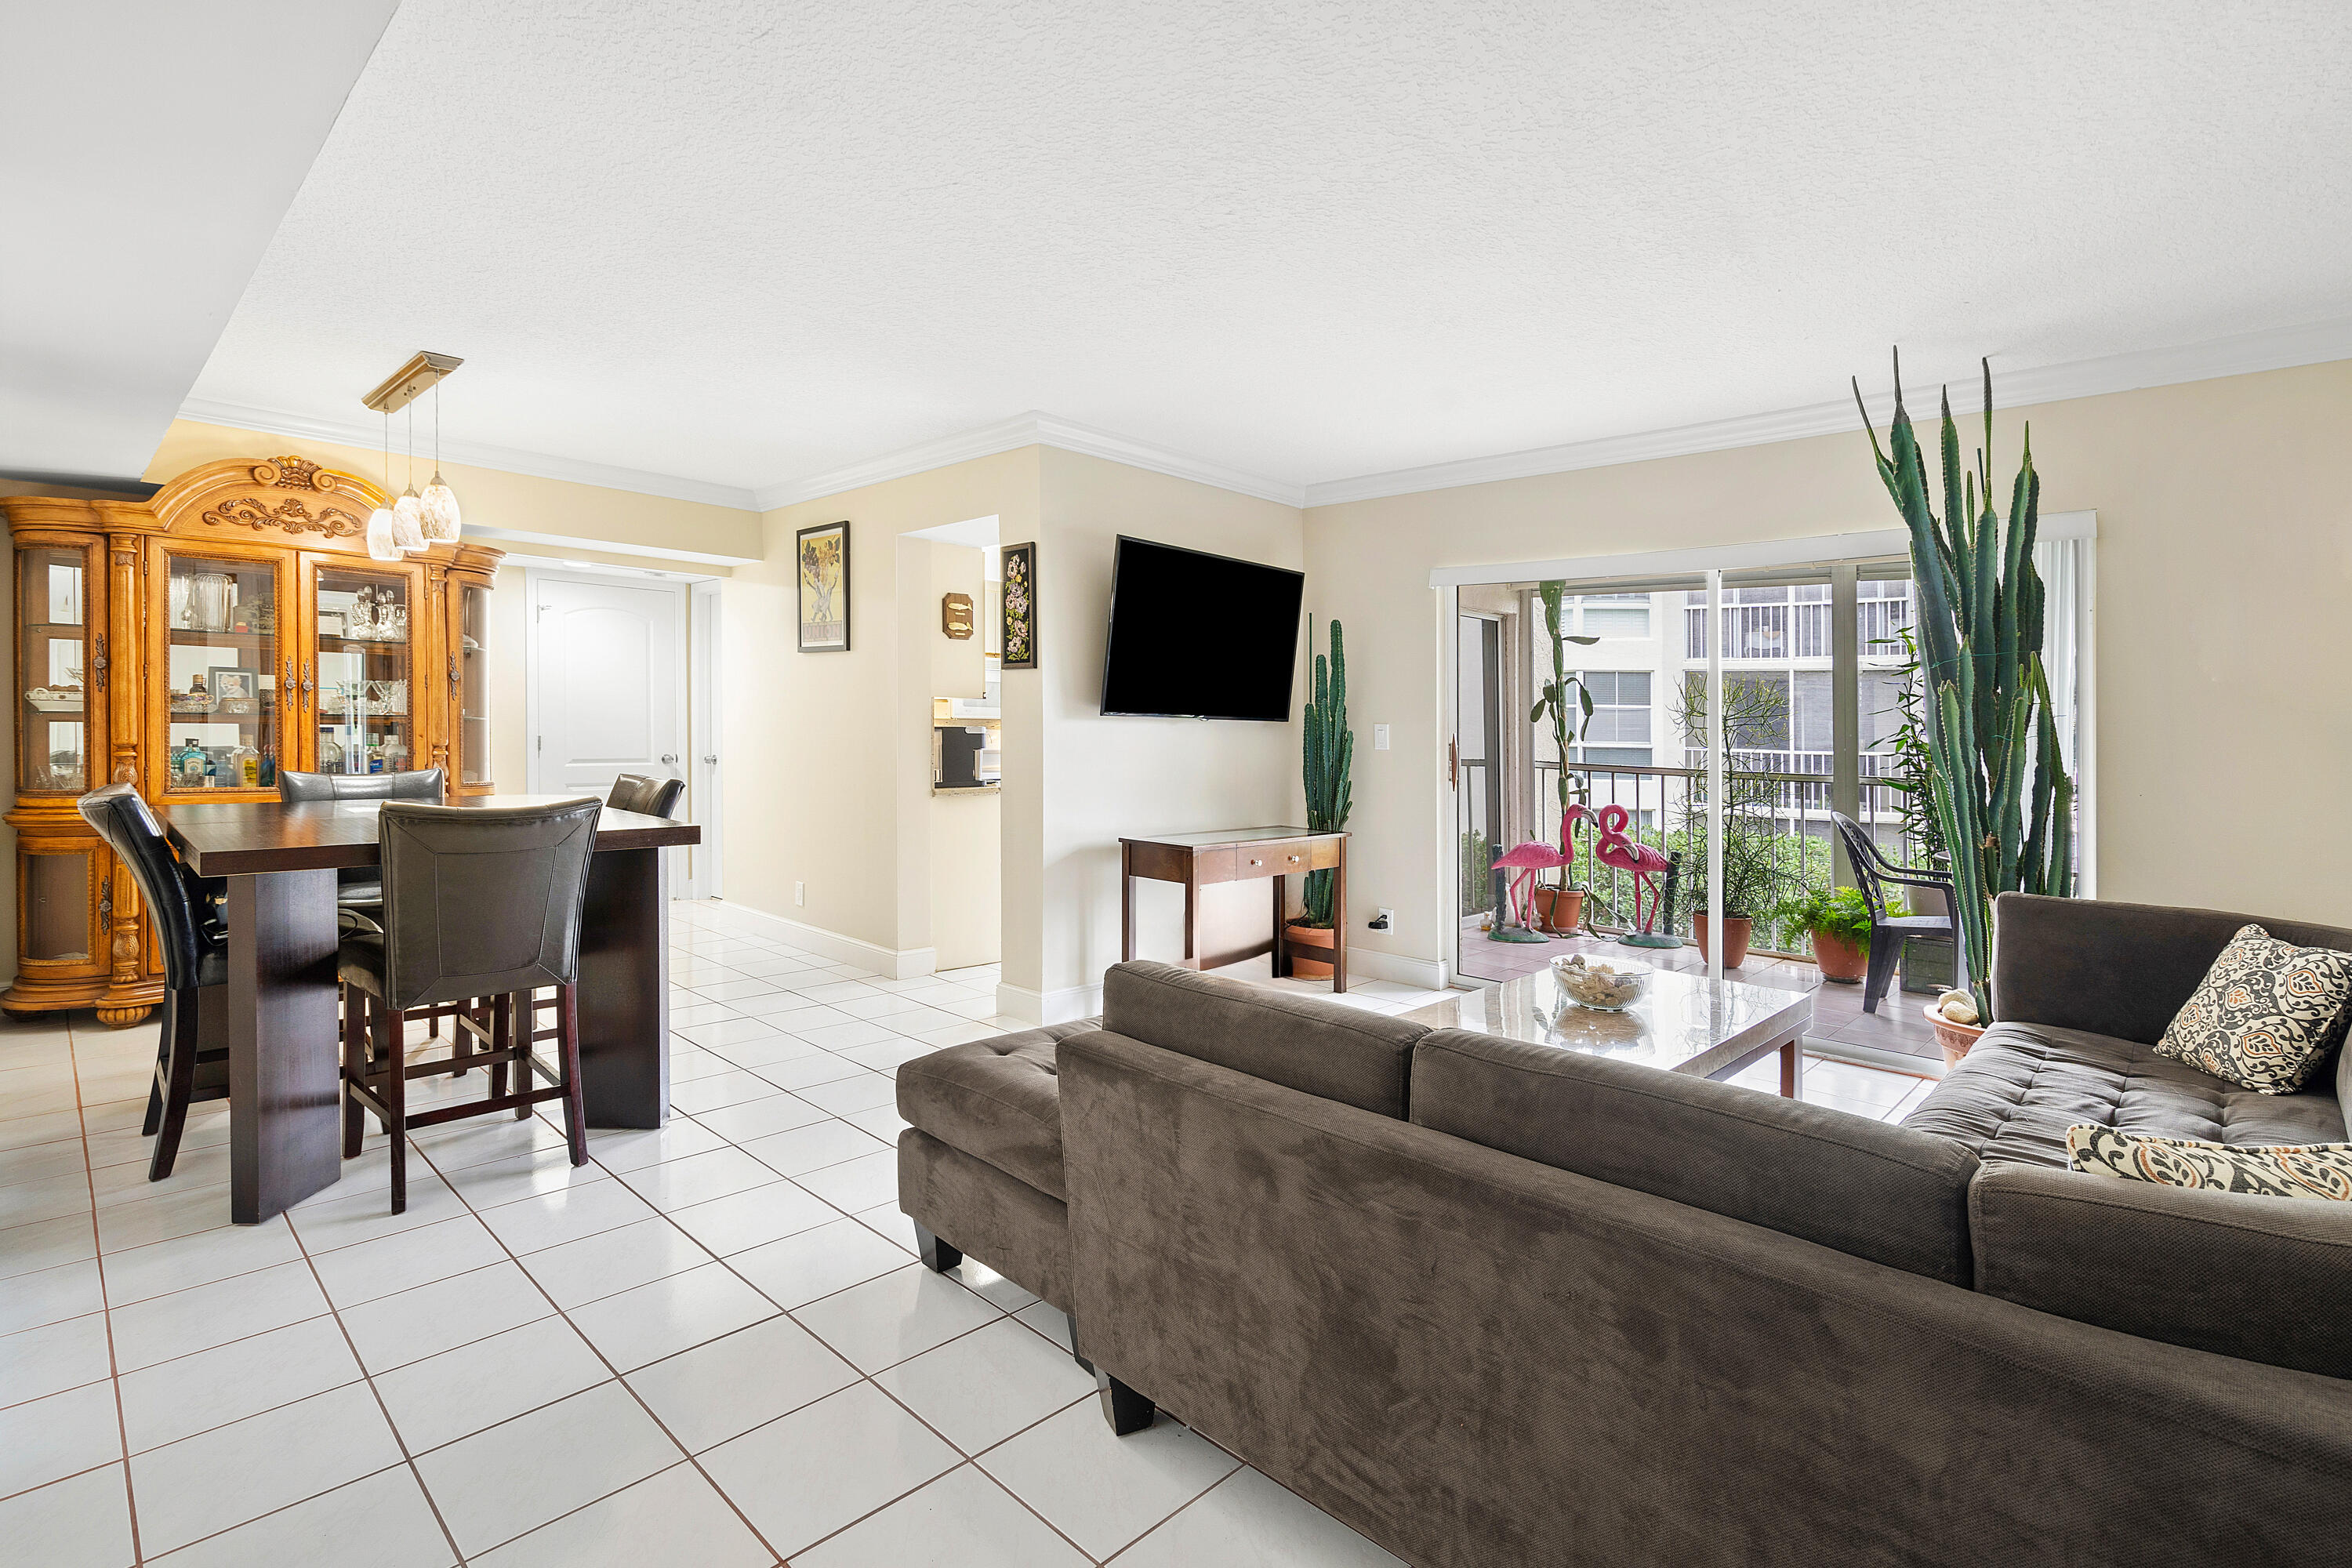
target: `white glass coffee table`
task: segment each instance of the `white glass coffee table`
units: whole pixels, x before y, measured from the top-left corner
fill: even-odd
[[[1797,1097],[1801,1040],[1812,1015],[1811,994],[1669,970],[1654,971],[1646,995],[1622,1013],[1590,1009],[1571,1001],[1548,970],[1468,992],[1402,1015],[1410,1021],[1435,1027],[1462,1028],[1719,1079],[1729,1078],[1774,1050],[1780,1053],[1780,1094]]]

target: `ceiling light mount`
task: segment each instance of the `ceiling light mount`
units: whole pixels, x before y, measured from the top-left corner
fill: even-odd
[[[364,406],[385,416],[401,409],[437,384],[464,363],[461,357],[422,350],[363,399]]]

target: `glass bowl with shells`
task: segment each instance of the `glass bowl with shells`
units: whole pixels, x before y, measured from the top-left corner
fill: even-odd
[[[1638,1003],[1648,993],[1653,967],[1635,960],[1615,957],[1592,957],[1579,953],[1552,958],[1550,967],[1555,983],[1566,996],[1580,1005],[1601,1011],[1622,1012]]]

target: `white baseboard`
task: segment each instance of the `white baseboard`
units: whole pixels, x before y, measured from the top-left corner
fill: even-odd
[[[996,1004],[1000,1013],[1038,1026],[1073,1021],[1097,1016],[1102,1012],[1102,987],[1098,984],[1045,992],[1002,983],[996,989]]]
[[[778,926],[779,940],[819,954],[833,962],[866,968],[890,979],[905,979],[936,973],[936,949],[894,950],[746,905],[724,900],[709,900]]]
[[[1868,1046],[1808,1036],[1801,1044],[1805,1052],[1861,1066],[1887,1069],[1940,1080],[1947,1071],[1940,1058],[1929,1058]]]
[[[1445,990],[1451,984],[1449,966],[1444,961],[1369,951],[1351,947],[1347,958],[1351,978],[1377,979],[1429,990]]]

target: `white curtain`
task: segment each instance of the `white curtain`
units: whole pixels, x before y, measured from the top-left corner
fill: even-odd
[[[2083,539],[2038,540],[2034,547],[2034,564],[2045,585],[2044,663],[2064,764],[2080,787],[2087,784],[2080,725],[2083,616],[2083,554],[2094,542]],[[2092,863],[2085,833],[2091,817],[2078,800],[2075,842],[2078,879],[2083,868]]]

